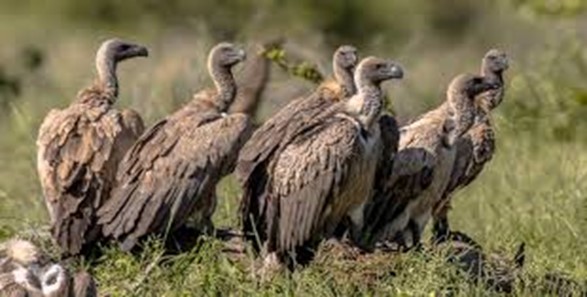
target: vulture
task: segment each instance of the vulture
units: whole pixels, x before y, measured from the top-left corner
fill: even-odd
[[[451,207],[450,202],[454,192],[470,184],[481,172],[485,164],[491,160],[495,150],[495,136],[490,112],[502,102],[504,94],[504,87],[503,72],[508,69],[508,60],[505,52],[493,49],[486,53],[482,61],[481,70],[481,75],[497,83],[499,88],[478,95],[475,99],[477,107],[473,126],[463,135],[455,141],[456,157],[448,184],[435,208],[433,216],[434,220],[433,235],[435,243],[450,232],[447,215]]]
[[[211,231],[212,226],[211,217],[216,206],[215,187],[219,180],[233,170],[239,150],[252,133],[252,124],[249,116],[241,113],[226,114],[235,97],[237,91],[235,81],[231,71],[233,66],[245,59],[245,51],[229,43],[219,43],[209,53],[207,66],[216,88],[205,90],[195,94],[193,100],[179,110],[156,123],[143,134],[129,150],[120,164],[116,180],[118,185],[112,190],[111,198],[98,212],[98,222],[102,227],[103,236],[117,240],[124,251],[131,251],[142,238],[151,234],[165,237],[185,224],[188,219],[193,219],[195,229],[202,232]]]
[[[262,96],[267,86],[270,77],[271,61],[266,57],[266,53],[272,49],[280,47],[283,42],[283,39],[274,39],[263,43],[255,44],[256,53],[250,57],[245,61],[243,71],[236,75],[236,83],[238,87],[236,98],[229,109],[229,113],[243,113],[254,117],[258,108]]]
[[[297,99],[291,102],[257,129],[241,150],[238,159],[235,171],[236,176],[244,190],[242,201],[247,201],[247,203],[241,203],[241,219],[245,233],[248,234],[253,243],[257,242],[252,234],[254,225],[260,215],[257,211],[265,208],[259,204],[263,200],[262,196],[268,181],[268,167],[271,160],[298,134],[303,132],[307,127],[311,126],[312,120],[329,107],[349,96],[354,95],[356,87],[353,78],[353,72],[358,60],[357,50],[351,46],[346,45],[340,47],[335,51],[332,62],[335,79],[324,82],[310,96]],[[253,201],[252,195],[256,197]],[[256,232],[263,232],[261,229]]]
[[[99,231],[96,225],[96,211],[108,198],[114,182],[118,164],[127,150],[133,144],[143,131],[143,123],[141,117],[134,110],[116,110],[113,105],[118,97],[119,89],[116,71],[118,62],[135,57],[147,57],[148,50],[143,46],[116,39],[104,41],[96,55],[96,65],[98,77],[93,85],[79,92],[77,99],[67,108],[60,110],[51,110],[40,127],[37,142],[37,166],[43,192],[50,216],[52,236],[65,255],[77,255],[98,237]]]
[[[67,270],[59,264],[50,263],[47,256],[42,253],[36,246],[26,240],[13,239],[4,243],[0,249],[0,296],[59,297],[95,297],[97,294],[95,283],[91,275],[85,272],[78,273],[72,278]]]
[[[282,148],[274,154],[268,164],[265,189],[243,198],[241,209],[247,210],[242,216],[254,218],[249,221],[250,227],[262,243],[262,251],[266,265],[286,263],[291,269],[295,263],[302,263],[312,256],[312,251],[321,240],[331,236],[344,217],[349,216],[354,226],[362,226],[362,207],[370,194],[381,147],[378,121],[383,107],[383,93],[380,87],[381,82],[391,79],[403,77],[403,71],[399,65],[391,61],[373,57],[367,57],[360,62],[353,77],[358,93],[347,100],[330,106],[324,111],[316,116],[313,121],[289,139],[287,143],[281,143]]]
[[[420,235],[431,214],[433,205],[446,186],[455,156],[454,139],[465,132],[473,123],[475,96],[485,91],[496,88],[496,84],[483,77],[463,74],[453,79],[447,90],[447,99],[443,104],[400,129],[399,147],[389,174],[376,183],[372,198],[366,207],[364,215],[366,219],[363,230],[353,239],[361,248],[372,249],[378,241],[386,240],[406,248],[411,243],[412,247],[420,242]]]
[[[43,296],[41,281],[37,274],[31,268],[39,271],[40,267],[45,264],[47,260],[39,249],[29,241],[17,239],[12,239],[3,243],[0,247],[0,296]]]

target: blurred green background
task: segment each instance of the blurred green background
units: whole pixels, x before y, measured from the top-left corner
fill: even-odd
[[[35,166],[35,142],[38,126],[49,109],[63,107],[73,100],[77,91],[91,83],[94,75],[93,56],[101,41],[115,36],[143,43],[150,48],[150,58],[125,62],[119,72],[121,95],[117,105],[137,109],[149,123],[173,111],[191,98],[192,93],[210,84],[204,62],[208,50],[215,42],[229,40],[246,45],[278,36],[287,38],[286,51],[318,65],[321,72],[330,73],[330,55],[338,45],[348,43],[358,46],[362,55],[375,55],[393,58],[405,66],[405,80],[386,85],[392,108],[400,120],[407,120],[438,104],[451,77],[462,72],[477,72],[485,51],[496,46],[510,55],[510,69],[506,74],[507,87],[505,100],[495,113],[499,152],[475,183],[457,195],[451,217],[456,227],[470,233],[490,249],[509,247],[521,241],[527,242],[533,269],[563,268],[576,275],[587,278],[587,186],[587,0],[581,0],[389,0],[257,0],[166,0],[104,0],[100,1],[62,0],[44,1],[22,0],[0,0],[0,226],[0,232],[8,233],[22,224],[45,222],[47,217],[41,197]],[[276,66],[258,116],[263,119],[291,99],[309,92],[313,84],[287,75]],[[224,224],[234,224],[235,201],[239,191],[228,184],[221,192],[217,218]]]

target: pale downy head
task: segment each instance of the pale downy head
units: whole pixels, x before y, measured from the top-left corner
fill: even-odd
[[[482,61],[482,68],[484,73],[488,71],[495,73],[501,73],[509,68],[509,62],[506,53],[500,50],[496,49],[490,49],[485,55]]]
[[[357,49],[353,46],[349,45],[343,45],[338,48],[335,52],[333,56],[333,64],[352,71],[357,64],[358,62],[358,53]]]
[[[509,68],[509,62],[507,56],[504,52],[496,49],[492,49],[486,53],[482,61],[481,72],[482,75],[495,81],[501,85],[499,89],[490,91],[478,96],[478,102],[483,109],[487,110],[491,110],[497,107],[502,102],[504,95],[504,89],[503,72]]]
[[[384,81],[392,79],[402,79],[404,74],[402,67],[397,63],[391,60],[374,57],[367,57],[360,62],[355,72],[355,82],[358,88],[361,88],[362,84],[369,83],[377,85]]]
[[[103,42],[96,54],[96,67],[100,84],[111,97],[118,97],[118,80],[116,74],[116,67],[118,62],[135,57],[148,57],[148,52],[147,48],[141,45],[135,44],[118,39],[110,39],[104,42]]]
[[[246,53],[242,48],[235,45],[231,43],[226,42],[222,42],[213,47],[210,52],[208,58],[208,68],[211,70],[215,69],[218,67],[226,68],[230,68],[238,63],[243,62],[246,58]]]
[[[346,103],[346,111],[355,117],[367,128],[371,127],[380,114],[383,108],[383,93],[379,85],[384,81],[392,79],[399,79],[403,77],[403,71],[400,65],[390,60],[373,57],[369,57],[362,60],[357,67],[354,78],[358,93],[350,98]]]
[[[355,47],[348,45],[343,45],[338,48],[335,52],[333,56],[333,66],[334,76],[337,82],[342,88],[344,97],[353,96],[356,92],[356,88],[353,76],[354,71],[359,59],[357,50]]]
[[[496,89],[500,87],[499,83],[483,76],[468,74],[461,74],[454,78],[449,85],[447,92],[447,97],[450,105],[453,110],[453,114],[456,126],[454,133],[454,137],[459,137],[469,129],[474,124],[475,110],[475,97],[480,94],[487,91]]]
[[[124,60],[135,57],[148,57],[148,49],[144,46],[121,40],[121,39],[114,38],[104,41],[100,47],[97,53],[97,60],[105,60],[114,62],[114,63],[123,61]]]
[[[223,42],[213,47],[209,54],[207,67],[216,87],[218,94],[214,103],[220,112],[226,112],[232,103],[237,93],[237,87],[231,71],[231,68],[238,63],[244,61],[246,57],[245,51],[241,48],[231,43]]]

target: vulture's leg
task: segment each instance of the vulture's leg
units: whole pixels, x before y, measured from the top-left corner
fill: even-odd
[[[432,239],[434,244],[438,244],[444,242],[449,238],[450,234],[450,229],[447,216],[448,212],[447,208],[443,207],[439,212],[434,218],[433,231],[433,237]]]
[[[420,226],[414,220],[410,220],[407,227],[409,232],[411,233],[412,245],[409,247],[407,247],[408,251],[410,249],[414,249],[417,251],[421,251],[422,249],[421,238],[422,234]]]
[[[363,229],[364,225],[364,212],[366,201],[358,207],[352,210],[348,213],[349,229],[350,237],[354,242],[358,242],[362,236]]]

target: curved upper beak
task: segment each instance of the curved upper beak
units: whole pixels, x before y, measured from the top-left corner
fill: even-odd
[[[244,49],[239,49],[238,51],[238,55],[239,61],[243,61],[246,60],[246,53]]]
[[[401,66],[396,63],[392,62],[389,69],[390,73],[390,76],[393,78],[399,79],[403,78],[404,74],[403,68]]]
[[[503,70],[507,70],[509,67],[509,63],[507,59],[508,58],[503,58],[502,62],[502,66]]]
[[[144,46],[137,46],[136,51],[136,56],[143,57],[147,57],[149,56],[149,52],[147,48]]]

